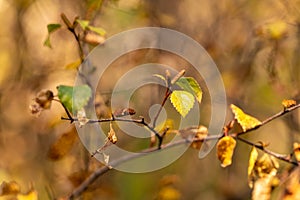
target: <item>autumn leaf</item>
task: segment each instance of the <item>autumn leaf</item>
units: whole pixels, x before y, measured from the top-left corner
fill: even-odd
[[[107,137],[109,141],[113,144],[115,144],[117,141],[117,137],[115,132],[112,126],[112,123],[110,123],[110,130]]]
[[[238,107],[233,104],[230,105],[231,109],[235,117],[235,118],[242,128],[245,133],[247,130],[255,128],[261,125],[261,122],[257,119],[245,113]]]
[[[233,154],[236,144],[236,140],[230,136],[225,136],[218,141],[217,146],[217,154],[218,158],[221,162],[221,166],[223,167],[227,167],[227,166],[231,165],[232,161],[232,158]]]
[[[75,143],[77,139],[77,133],[75,127],[69,131],[65,133],[62,134],[50,147],[47,154],[48,158],[49,158],[54,161],[62,159],[72,148]]]
[[[294,153],[295,157],[298,162],[300,162],[300,144],[296,142],[293,144]]]
[[[257,149],[254,147],[253,146],[249,157],[248,172],[248,183],[250,188],[254,187],[253,186],[253,170],[255,166],[256,160],[257,162],[258,154]]]
[[[81,64],[81,59],[77,59],[77,60],[73,62],[66,65],[65,68],[66,69],[78,69],[78,68]]]
[[[114,117],[121,117],[130,115],[134,115],[136,113],[134,109],[130,108],[126,108],[122,109],[116,109],[113,114]]]
[[[198,126],[194,126],[179,130],[179,132],[183,138],[191,140],[200,140],[198,141],[193,141],[191,145],[192,148],[199,149],[201,148],[203,141],[207,136],[208,135],[208,131],[207,127],[203,126],[204,125],[200,125]]]
[[[177,91],[173,91],[170,98],[171,100],[171,102],[175,108],[180,114],[181,116],[185,117],[193,106],[195,101],[194,98],[194,96],[190,93],[186,91],[182,91],[176,90]]]
[[[282,106],[283,104],[284,109],[287,109],[296,105],[296,101],[294,100],[289,99],[289,100],[286,99],[282,101]]]
[[[0,187],[0,196],[7,195],[18,194],[20,192],[20,188],[19,184],[14,181],[7,182],[3,181]]]
[[[253,186],[252,197],[253,200],[270,199],[271,193],[274,187],[278,185],[279,184],[279,180],[276,176],[279,165],[277,161],[274,157],[267,154],[263,154],[263,156],[256,161],[254,165],[254,167],[252,171],[251,178],[253,182]]]
[[[17,196],[17,200],[38,200],[38,195],[37,191],[33,190],[30,191],[26,194],[18,194]]]
[[[277,20],[260,26],[255,30],[256,35],[261,37],[273,40],[280,40],[284,38],[287,34],[288,32],[287,27],[287,23],[281,20]]]
[[[290,173],[288,178],[286,182],[285,183],[285,191],[283,195],[283,200],[295,200],[300,199],[300,181],[299,183],[300,177],[300,168],[298,167],[297,167]]]

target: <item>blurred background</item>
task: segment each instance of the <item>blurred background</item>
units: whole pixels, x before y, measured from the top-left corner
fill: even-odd
[[[77,16],[105,29],[108,37],[120,32],[134,28],[149,26],[165,27],[179,31],[198,41],[208,52],[220,70],[226,90],[228,105],[234,103],[250,114],[262,120],[282,109],[281,102],[284,98],[299,100],[300,70],[300,1],[272,0],[259,1],[235,0],[215,1],[203,0],[199,1],[187,0],[182,1],[144,0],[62,0],[0,0],[0,98],[0,181],[16,181],[24,194],[31,189],[36,190],[40,199],[52,199],[66,196],[76,186],[92,171],[102,165],[94,159],[90,159],[77,137],[73,125],[59,119],[66,114],[60,105],[54,102],[50,110],[44,111],[38,118],[30,114],[29,107],[37,92],[43,89],[49,89],[55,92],[58,85],[73,85],[77,70],[65,67],[79,59],[78,46],[73,36],[64,25],[51,36],[52,49],[43,45],[47,35],[47,23],[63,23],[59,14],[64,13],[71,21]],[[99,178],[84,194],[82,199],[159,199],[165,194],[183,199],[251,199],[251,192],[247,183],[247,171],[248,159],[251,147],[238,142],[232,166],[225,168],[221,168],[214,149],[205,159],[198,160],[198,150],[190,149],[179,159],[166,168],[154,172],[142,174],[130,174],[112,170]],[[291,153],[293,141],[299,141],[299,111],[295,111],[245,136],[248,140],[270,142],[269,149],[279,153]],[[105,92],[109,92],[118,77],[145,59],[145,52],[140,52],[119,60],[113,64],[101,86]],[[142,91],[134,98],[143,100],[143,105],[137,104],[135,108],[139,114],[147,116],[147,105],[156,102],[161,102],[163,95],[162,87],[151,93]],[[180,69],[186,62],[166,53],[151,52],[152,60]],[[56,150],[52,145],[63,135],[71,142],[58,145]],[[204,114],[201,124],[208,125],[210,114]],[[278,186],[272,198],[277,199],[282,188]],[[100,97],[102,103],[107,103],[107,94]],[[233,118],[229,108],[227,122]],[[188,70],[186,75],[193,76],[193,70]],[[209,100],[204,91],[204,102]],[[91,50],[93,46],[88,46],[87,51]],[[280,162],[282,167],[288,165]]]

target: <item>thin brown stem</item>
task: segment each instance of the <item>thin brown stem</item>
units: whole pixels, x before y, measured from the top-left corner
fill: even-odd
[[[171,93],[172,93],[169,88],[167,88],[165,94],[164,98],[158,111],[154,118],[153,123],[153,127],[155,127],[159,116],[162,110],[162,109]]]
[[[278,159],[289,163],[294,165],[297,166],[299,165],[298,162],[296,162],[292,160],[290,155],[279,154],[274,152],[267,149],[262,145],[260,144],[256,144],[252,142],[238,136],[235,138],[238,139],[238,140],[247,144],[255,147],[272,156],[273,156]]]
[[[80,196],[97,178],[111,169],[124,162],[146,155],[151,152],[158,151],[158,149],[153,147],[144,150],[139,153],[141,154],[134,154],[127,156],[125,156],[117,160],[115,160],[109,163],[109,166],[105,166],[98,169],[94,172],[71,193],[67,199],[72,200],[75,198]],[[300,107],[300,103],[294,106],[286,109],[278,113],[271,116],[262,122],[262,124],[258,126],[243,132],[231,134],[230,135],[240,141],[252,146],[254,146],[259,149],[270,155],[274,156],[276,158],[294,165],[298,166],[299,164],[291,159],[289,155],[285,155],[276,153],[267,149],[261,144],[256,144],[240,137],[240,135],[251,132],[251,131],[255,130],[260,127]],[[190,144],[191,142],[213,140],[217,140],[224,136],[224,134],[220,134],[218,135],[210,135],[205,138],[192,139],[192,140],[183,139],[167,144],[161,145],[162,150],[177,146],[183,144]],[[155,130],[141,119],[136,120],[136,119],[111,118],[111,119],[90,120],[90,123],[113,121],[111,120],[139,123],[151,128],[154,131],[161,137]],[[71,120],[66,118],[62,118],[66,120]],[[77,118],[72,120],[77,121]]]
[[[94,119],[96,120],[91,119],[87,122],[90,123],[96,123],[109,122],[113,121],[128,122],[140,124],[148,128],[151,132],[155,134],[156,138],[157,137],[161,145],[162,139],[162,138],[158,132],[151,126],[147,123],[145,122],[144,118],[139,119],[135,119],[121,118],[111,117],[113,118],[99,119]],[[65,118],[63,117],[60,119],[65,120],[72,120],[72,122],[77,121],[79,120],[76,118]],[[159,144],[158,149],[160,149],[160,145]]]

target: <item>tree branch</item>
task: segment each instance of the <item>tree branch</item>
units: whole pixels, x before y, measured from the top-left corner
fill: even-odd
[[[78,197],[99,177],[106,172],[124,162],[146,155],[148,153],[158,151],[159,149],[151,147],[153,148],[146,149],[142,151],[138,154],[129,155],[113,161],[109,163],[109,166],[104,166],[98,169],[94,172],[83,182],[76,188],[72,192],[67,199],[72,200],[77,197]],[[262,124],[258,126],[248,130],[244,132],[235,133],[230,135],[240,141],[252,146],[254,146],[268,154],[273,156],[283,161],[287,162],[296,166],[299,166],[299,164],[291,159],[289,155],[278,154],[267,149],[262,145],[253,143],[238,136],[243,134],[248,133],[286,114],[300,107],[300,103],[294,106],[286,109],[278,113],[271,116],[262,122]],[[193,142],[212,140],[217,140],[224,136],[224,134],[217,135],[210,135],[205,138],[191,139],[193,140],[187,139],[182,139],[175,142],[170,143],[161,145],[161,150],[170,148],[175,147],[182,144],[189,144]],[[142,120],[131,119],[113,118],[109,118],[111,119],[90,120],[89,124],[90,123],[106,122],[114,120],[119,121],[132,122],[142,124],[153,130],[161,137],[155,130],[141,119]],[[63,118],[62,119],[69,120],[71,119]],[[74,121],[78,121],[75,118]]]

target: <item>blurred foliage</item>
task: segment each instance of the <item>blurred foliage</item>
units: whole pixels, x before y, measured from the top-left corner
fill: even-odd
[[[51,199],[64,196],[92,171],[102,165],[90,157],[80,142],[74,143],[73,126],[59,119],[64,115],[64,110],[57,104],[53,104],[50,112],[43,112],[38,120],[30,114],[28,107],[37,92],[46,88],[55,92],[58,85],[72,85],[76,74],[75,67],[64,68],[72,63],[77,66],[79,56],[76,42],[63,26],[50,35],[52,49],[42,46],[48,33],[47,24],[62,23],[60,16],[63,11],[71,20],[78,16],[84,20],[89,20],[90,27],[102,27],[106,32],[106,37],[135,27],[152,26],[167,27],[184,33],[196,40],[206,49],[216,63],[222,75],[226,89],[228,102],[238,105],[258,118],[263,119],[280,110],[282,99],[296,99],[299,103],[300,67],[300,4],[298,0],[284,1],[234,0],[216,1],[202,0],[201,2],[192,0],[181,1],[145,0],[66,0],[62,1],[46,0],[0,0],[0,20],[3,25],[0,30],[0,133],[0,183],[11,184],[19,199],[44,199]],[[145,199],[166,199],[170,197],[186,199],[250,199],[251,193],[247,179],[248,153],[252,147],[239,143],[235,148],[236,153],[229,170],[221,168],[216,157],[215,150],[202,160],[197,159],[198,150],[189,150],[179,159],[166,168],[146,174],[130,174],[114,171],[104,175],[91,186],[84,194],[83,199]],[[269,148],[277,152],[290,153],[293,149],[293,143],[300,140],[299,111],[295,111],[246,137],[258,141],[266,141],[270,143]],[[106,80],[101,80],[101,91],[110,91],[114,83],[129,69],[145,60],[157,62],[181,69],[185,66],[190,66],[186,61],[164,52],[149,51],[145,52],[133,53],[116,61],[107,72]],[[143,92],[137,92],[137,97],[144,105],[133,105],[138,115],[148,116],[147,108],[154,103],[160,103],[163,95],[162,90],[151,87],[151,99]],[[203,97],[201,111],[201,121],[206,125],[210,120],[209,99],[205,83],[200,83],[203,90]],[[160,185],[161,178],[167,174],[173,174],[181,180],[175,184]],[[288,178],[287,187],[290,191],[299,191],[299,185],[291,184],[298,171]],[[58,141],[64,143],[65,137],[71,138],[70,148],[62,150]],[[281,185],[271,198],[277,199],[285,189]],[[59,148],[62,154],[56,155],[50,154],[52,148]],[[195,71],[187,67],[186,75],[194,76]],[[100,105],[105,104],[109,95],[104,95]],[[0,199],[12,199],[9,194]],[[101,114],[104,108],[99,108]],[[170,104],[165,105],[171,109]]]

